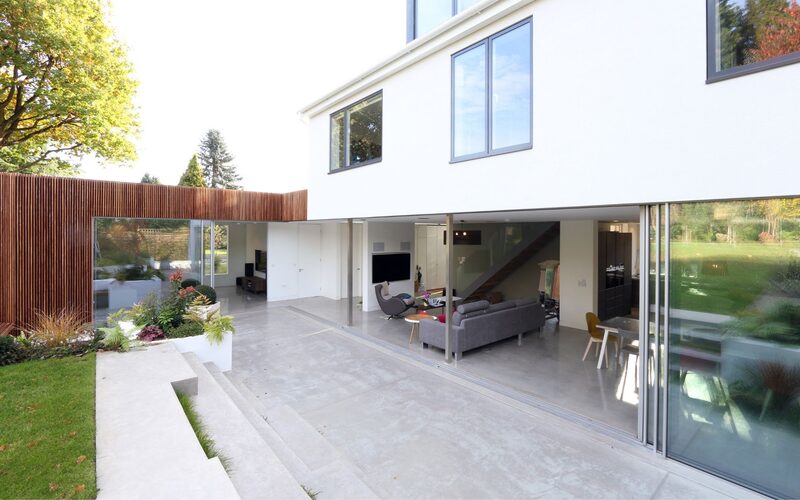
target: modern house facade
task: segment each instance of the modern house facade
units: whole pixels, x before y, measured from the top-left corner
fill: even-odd
[[[633,352],[636,424],[633,436],[657,453],[776,497],[800,496],[800,481],[796,476],[800,438],[800,201],[796,130],[800,105],[794,97],[800,72],[800,44],[789,35],[800,25],[800,9],[795,2],[749,2],[710,0],[654,9],[630,2],[561,2],[554,0],[408,0],[407,22],[407,47],[301,110],[311,133],[307,219],[332,225],[330,245],[346,260],[346,220],[358,222],[355,266],[336,266],[332,298],[342,298],[350,271],[365,312],[378,309],[374,292],[376,255],[406,253],[437,286],[473,293],[469,280],[490,268],[497,274],[510,250],[486,241],[534,242],[546,224],[559,224],[558,237],[537,246],[535,259],[504,275],[506,296],[539,293],[537,262],[559,261],[560,330],[587,330],[586,313],[639,318]],[[469,270],[468,246],[447,244],[447,235],[460,232],[482,232],[474,248],[485,248],[483,265]],[[415,294],[421,284],[404,275],[391,291]],[[610,289],[622,282],[631,302],[619,307]],[[616,251],[625,255],[613,262],[607,258]]]

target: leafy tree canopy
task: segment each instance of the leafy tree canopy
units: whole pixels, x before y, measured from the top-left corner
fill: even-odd
[[[145,184],[161,184],[160,179],[155,176],[150,175],[149,173],[145,173],[140,182],[140,183]]]
[[[207,186],[213,188],[236,189],[241,189],[239,183],[241,179],[236,170],[235,166],[231,164],[234,158],[229,152],[225,143],[219,131],[213,129],[208,131],[201,141],[198,156],[203,169],[203,176]]]
[[[181,177],[178,185],[192,187],[207,187],[198,160],[196,153],[190,160],[186,169]]]
[[[85,155],[91,154],[102,160],[120,162],[135,159],[135,149],[131,139],[137,130],[138,120],[132,101],[136,86],[125,51],[106,21],[107,5],[105,0],[0,0],[0,171],[31,173],[64,174],[74,173],[77,162]]]

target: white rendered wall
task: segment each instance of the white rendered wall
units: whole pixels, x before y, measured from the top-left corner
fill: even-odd
[[[596,221],[561,221],[560,231],[560,325],[578,329],[586,329],[585,312],[597,312],[597,260],[598,226]]]
[[[363,262],[362,267],[363,311],[370,311],[379,310],[372,280],[372,268],[373,243],[380,242],[384,244],[384,249],[382,253],[410,253],[412,270],[410,280],[390,282],[390,290],[393,295],[401,293],[414,294],[413,283],[414,243],[415,231],[413,223],[397,223],[371,222],[367,221],[363,225]],[[410,242],[410,250],[401,250],[401,242]]]
[[[336,102],[310,119],[309,219],[315,219],[584,206],[798,194],[800,171],[797,167],[797,118],[800,114],[800,100],[796,98],[800,64],[706,85],[706,3],[701,1],[672,2],[667,9],[632,0],[601,0],[590,2],[537,0],[355,95]],[[531,15],[533,20],[533,150],[450,165],[450,54]],[[329,113],[379,89],[383,90],[383,158],[380,163],[329,175]],[[403,24],[404,18],[385,21]]]

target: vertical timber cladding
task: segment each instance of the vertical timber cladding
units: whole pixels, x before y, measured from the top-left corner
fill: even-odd
[[[19,327],[31,324],[37,311],[53,312],[66,308],[76,309],[91,319],[92,307],[93,217],[112,217],[199,219],[234,221],[289,221],[306,220],[306,191],[282,194],[113,182],[0,173],[0,323],[11,323]]]

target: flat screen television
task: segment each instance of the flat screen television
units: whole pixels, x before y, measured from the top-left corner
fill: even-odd
[[[411,277],[411,257],[410,253],[393,253],[391,254],[373,254],[372,259],[372,284],[379,283],[386,281],[391,282],[409,280]]]
[[[255,252],[255,270],[261,272],[266,272],[267,268],[267,255],[266,251],[258,250],[258,248]]]

